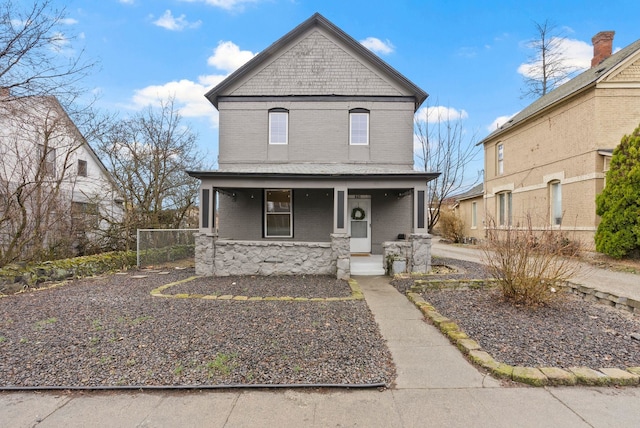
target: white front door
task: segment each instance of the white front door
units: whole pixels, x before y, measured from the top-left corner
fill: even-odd
[[[349,227],[347,232],[351,235],[350,242],[350,249],[351,253],[371,253],[371,230],[370,226],[371,200],[369,199],[349,198],[348,203]]]

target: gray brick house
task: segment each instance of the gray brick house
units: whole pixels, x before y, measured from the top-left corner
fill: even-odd
[[[341,278],[349,278],[351,256],[383,255],[387,261],[393,255],[405,258],[408,270],[422,272],[430,268],[430,241],[425,222],[427,183],[438,174],[413,171],[413,121],[415,112],[426,98],[426,93],[321,15],[315,14],[256,56],[207,93],[206,98],[219,110],[219,170],[188,172],[200,180],[200,230],[196,237],[196,270],[198,274],[223,276],[241,274],[335,274]]]

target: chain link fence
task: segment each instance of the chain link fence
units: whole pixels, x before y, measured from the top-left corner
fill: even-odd
[[[140,268],[154,266],[186,260],[195,258],[195,238],[194,234],[199,229],[137,229],[137,266]]]

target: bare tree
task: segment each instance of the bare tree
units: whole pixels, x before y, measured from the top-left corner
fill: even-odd
[[[541,23],[535,21],[535,37],[529,41],[528,46],[533,52],[528,61],[519,68],[519,72],[524,76],[523,98],[530,97],[540,97],[551,91],[568,79],[577,68],[568,66],[566,59],[566,53],[562,48],[566,38],[560,29],[548,19]]]
[[[122,191],[125,207],[125,218],[123,224],[124,248],[129,249],[135,242],[136,228],[179,228],[189,209],[195,206],[199,185],[198,181],[188,176],[185,170],[202,168],[204,158],[197,150],[197,136],[189,127],[181,124],[181,116],[175,107],[173,98],[162,102],[158,109],[150,108],[129,118],[114,121],[105,133],[97,136],[94,147]]]
[[[443,107],[432,107],[426,106],[417,113],[415,123],[415,136],[419,147],[417,155],[422,168],[428,172],[440,172],[438,178],[428,183],[428,229],[430,233],[439,220],[442,204],[450,197],[459,192],[463,187],[468,185],[466,178],[471,175],[467,169],[469,164],[478,158],[480,150],[475,143],[475,135],[467,135],[461,117],[451,117],[452,113],[451,109]],[[476,184],[481,178],[481,170],[476,173]]]
[[[76,36],[65,33],[66,10],[53,8],[51,0],[34,0],[29,7],[22,2],[14,2],[10,0],[2,0],[0,4],[0,87],[4,93],[4,102],[27,96],[54,96],[65,106],[83,92],[78,83],[90,72],[96,63],[82,61],[83,54],[74,50],[72,42]]]
[[[29,261],[69,255],[72,237],[69,213],[71,209],[73,183],[76,177],[74,169],[75,155],[84,141],[60,105],[53,97],[32,97],[25,99],[0,103],[0,159],[0,194],[0,265],[20,260]]]

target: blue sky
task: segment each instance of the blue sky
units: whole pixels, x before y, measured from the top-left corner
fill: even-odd
[[[64,30],[77,36],[69,48],[85,50],[85,56],[100,61],[100,68],[84,84],[100,95],[99,107],[125,116],[170,95],[174,96],[185,120],[199,135],[199,144],[211,164],[217,156],[217,111],[203,97],[204,93],[245,62],[317,11],[357,40],[362,42],[392,66],[431,95],[424,106],[447,108],[452,117],[462,117],[467,134],[481,140],[501,120],[516,113],[533,100],[520,97],[524,79],[518,69],[533,55],[526,43],[535,36],[534,22],[549,20],[562,29],[567,39],[566,53],[576,67],[588,67],[592,56],[591,37],[603,30],[615,30],[614,51],[640,38],[637,22],[640,12],[640,0],[601,1],[585,0],[456,1],[406,0],[379,1],[368,0],[53,0],[54,4],[66,7],[67,13]],[[480,170],[483,164],[479,161],[469,169]]]

